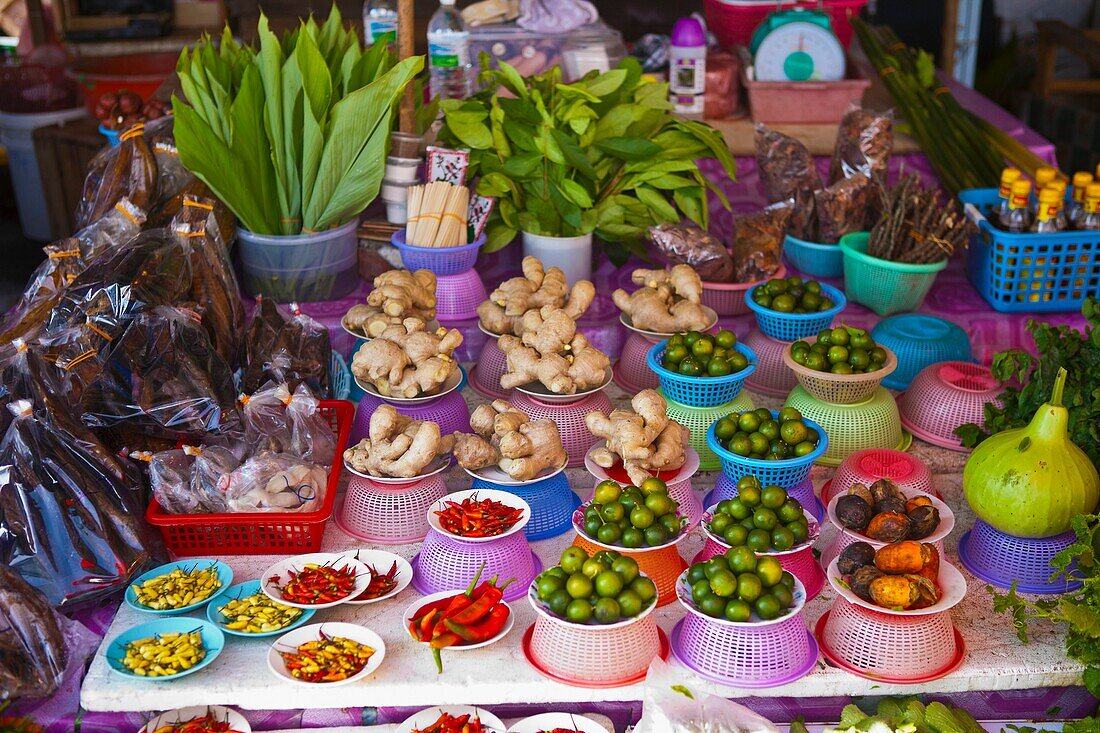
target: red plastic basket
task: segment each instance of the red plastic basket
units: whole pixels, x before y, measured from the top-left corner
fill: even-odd
[[[337,435],[336,459],[330,472],[323,504],[320,510],[313,512],[279,512],[200,514],[170,514],[163,511],[155,499],[148,506],[145,517],[149,523],[159,528],[167,548],[173,556],[297,554],[320,551],[326,522],[332,514],[340,481],[342,466],[341,457],[347,445],[355,410],[352,403],[342,400],[320,401],[320,409]]]
[[[745,3],[734,0],[705,0],[705,13],[708,29],[713,32],[722,46],[748,45],[755,30],[768,15],[776,10],[777,2],[753,2]],[[853,33],[851,18],[857,16],[868,0],[824,0],[821,4],[816,0],[783,0],[779,5],[785,10],[797,8],[817,9],[820,4],[822,10],[830,16],[833,29],[842,45],[846,48],[850,45]]]

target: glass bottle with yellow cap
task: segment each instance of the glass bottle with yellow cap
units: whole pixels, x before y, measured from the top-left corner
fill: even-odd
[[[1013,183],[1020,178],[1021,172],[1018,168],[1012,167],[1007,167],[1003,169],[1000,180],[999,193],[999,201],[994,212],[995,221],[1000,222],[1003,227],[1009,210],[1012,187]]]
[[[1039,200],[1036,219],[1029,230],[1035,233],[1054,233],[1060,231],[1057,220],[1060,197],[1056,187],[1048,186],[1039,193]]]
[[[1065,231],[1068,227],[1068,221],[1065,210],[1065,202],[1067,185],[1065,180],[1060,178],[1056,178],[1048,184],[1045,190],[1052,190],[1056,192],[1057,196],[1057,206],[1056,219],[1059,231]]]
[[[1028,231],[1030,222],[1029,205],[1029,200],[1031,189],[1031,181],[1020,177],[1012,185],[1008,211],[1002,222],[1002,228],[1014,233],[1023,233]]]
[[[1074,174],[1072,182],[1073,184],[1073,193],[1072,200],[1067,208],[1066,212],[1067,220],[1077,228],[1081,228],[1081,221],[1084,215],[1084,202],[1087,186],[1094,182],[1094,177],[1088,171],[1081,171]]]
[[[1088,231],[1100,231],[1100,183],[1092,183],[1087,186],[1084,204],[1084,214],[1081,220],[1080,229]]]
[[[1034,198],[1029,204],[1029,210],[1034,220],[1038,211],[1038,198],[1041,191],[1057,178],[1057,170],[1051,166],[1041,166],[1036,169],[1034,176]]]

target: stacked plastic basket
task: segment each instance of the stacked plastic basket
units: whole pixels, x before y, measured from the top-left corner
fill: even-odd
[[[486,299],[487,293],[479,274],[474,267],[480,247],[485,243],[484,234],[468,245],[447,248],[419,247],[405,243],[405,230],[399,230],[392,235],[391,244],[400,251],[404,267],[412,271],[423,269],[429,270],[437,275],[436,298],[436,314],[439,321],[457,321],[477,318],[477,306]]]

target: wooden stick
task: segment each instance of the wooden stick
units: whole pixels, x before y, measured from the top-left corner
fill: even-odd
[[[403,60],[414,55],[414,0],[398,0],[398,54],[399,60]],[[409,84],[406,88],[400,107],[399,120],[399,128],[402,133],[415,134],[415,101],[413,89],[413,85]]]

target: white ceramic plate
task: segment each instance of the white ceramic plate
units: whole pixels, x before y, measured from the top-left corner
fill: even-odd
[[[903,492],[907,500],[920,496],[926,496],[939,513],[940,521],[936,529],[931,535],[915,540],[923,543],[933,543],[940,542],[948,536],[955,526],[955,516],[951,508],[938,498],[920,491]],[[831,498],[826,510],[829,520],[843,533],[858,540],[866,542],[877,548],[889,543],[871,539],[858,531],[845,528],[839,521],[836,512],[836,508],[840,498],[847,493],[843,492]]]
[[[446,536],[455,538],[464,542],[477,543],[488,542],[510,536],[522,530],[531,519],[532,511],[528,503],[516,495],[505,491],[489,489],[471,489],[451,493],[433,503],[429,508],[427,514],[427,521],[432,529]],[[488,537],[468,537],[456,534],[444,529],[436,512],[443,511],[449,502],[460,503],[468,498],[479,500],[490,499],[514,508],[522,509],[522,513],[517,523],[503,533]]]
[[[834,558],[827,568],[826,574],[830,584],[836,592],[852,603],[869,610],[890,615],[907,616],[919,616],[944,612],[958,604],[966,594],[966,580],[960,571],[948,563],[941,557],[937,584],[941,593],[939,602],[925,608],[904,610],[885,608],[863,599],[854,593],[844,580],[838,568],[838,558]]]
[[[578,536],[602,549],[613,550],[621,553],[638,554],[664,549],[677,544],[690,535],[693,528],[688,517],[678,510],[677,515],[680,521],[681,530],[677,536],[660,545],[651,547],[647,545],[636,548],[628,548],[621,545],[608,544],[586,534],[584,527],[585,522],[584,513],[594,502],[586,501],[573,512],[572,519],[573,528]]]
[[[778,557],[793,554],[813,545],[820,534],[820,523],[803,507],[803,513],[807,520],[808,530],[807,540],[794,546],[790,550],[782,551],[770,549],[766,551],[757,552],[758,555],[766,555]],[[708,526],[717,511],[717,503],[705,510],[700,525],[704,533],[708,538],[724,548],[730,547],[722,537],[712,532]]]
[[[586,733],[611,733],[603,726],[586,716],[570,713],[549,712],[522,719],[509,728],[508,733],[540,733],[558,728]]]
[[[438,720],[442,713],[446,712],[454,716],[469,714],[480,719],[482,726],[492,733],[506,733],[506,728],[500,719],[487,710],[471,706],[457,705],[432,707],[422,710],[403,721],[394,733],[410,733],[429,726]]]
[[[490,483],[503,486],[523,486],[547,480],[561,473],[568,466],[568,457],[559,467],[546,469],[538,474],[535,478],[523,481],[514,479],[497,466],[492,466],[478,470],[462,469],[472,477]]]
[[[415,406],[429,402],[452,392],[459,388],[466,376],[460,364],[439,389],[432,394],[409,398],[404,398],[381,395],[373,384],[362,381],[355,376],[356,385],[367,394],[388,403],[398,406]]]
[[[342,317],[341,322],[341,328],[347,333],[362,342],[372,341],[373,337],[368,336],[363,332],[355,330],[347,326]],[[441,326],[438,320],[433,319],[426,324],[425,330],[431,332],[438,330]]]
[[[676,592],[678,601],[688,612],[713,623],[729,626],[752,628],[767,626],[784,621],[801,612],[806,602],[806,591],[804,586],[798,578],[794,577],[793,604],[784,614],[775,619],[769,620],[761,620],[756,614],[755,610],[752,611],[752,620],[745,622],[736,622],[723,618],[716,618],[705,614],[696,607],[692,598],[691,588],[687,581],[688,570],[685,570],[678,578],[676,582]]]
[[[161,727],[187,722],[194,719],[203,717],[209,714],[214,720],[227,722],[230,726],[232,733],[251,733],[251,726],[240,713],[227,707],[216,705],[208,706],[192,706],[171,710],[161,714],[152,719],[146,725],[139,729],[137,733],[152,733]]]
[[[340,622],[327,622],[300,627],[282,636],[268,649],[268,666],[277,677],[302,685],[342,686],[353,683],[370,675],[380,667],[386,652],[385,643],[378,634],[368,628],[355,624]],[[331,682],[308,682],[294,677],[287,669],[280,651],[294,651],[300,644],[319,639],[321,631],[329,637],[344,637],[373,648],[375,651],[366,664],[359,672],[343,680]]]
[[[627,329],[646,337],[655,342],[667,339],[676,334],[651,331],[635,327],[632,322],[631,317],[625,313],[620,313],[620,321]],[[702,332],[706,332],[713,328],[718,322],[718,316],[715,310],[706,306],[702,306],[702,310],[707,314],[708,321],[706,326],[701,329],[697,329]]]
[[[477,323],[477,326],[480,331],[488,337],[494,339],[498,339],[502,334],[498,334],[493,332],[489,330],[483,325],[479,319]]]
[[[394,485],[414,483],[448,470],[453,462],[450,455],[439,456],[439,457],[426,466],[423,473],[409,478],[387,477],[378,477],[355,470],[345,461],[344,468],[352,474],[378,484]]]
[[[420,609],[426,605],[439,600],[448,599],[463,592],[463,590],[455,590],[451,591],[443,591],[420,598],[406,609],[403,619],[403,627],[411,639],[408,628]],[[514,626],[515,620],[515,611],[507,602],[501,601],[504,605],[508,606],[510,612],[504,627],[497,635],[485,641],[472,644],[463,644],[446,647],[447,650],[464,651],[482,648],[493,644],[506,636]],[[422,642],[414,640],[414,643],[426,643]],[[434,722],[434,718],[430,722]]]
[[[267,569],[261,577],[261,589],[269,598],[285,605],[306,609],[319,609],[337,606],[361,594],[369,586],[370,572],[363,563],[350,559],[345,555],[334,553],[308,553],[283,559]],[[283,585],[288,581],[288,571],[300,571],[306,564],[348,566],[356,572],[354,589],[348,596],[332,602],[315,604],[299,604],[284,599],[276,584]]]
[[[600,385],[585,391],[571,394],[558,394],[551,392],[541,383],[536,381],[515,388],[516,390],[544,403],[555,404],[565,404],[577,402],[602,390],[610,384],[613,378],[613,371],[610,366],[605,369],[604,379]]]
[[[342,553],[342,556],[355,560],[375,569],[381,574],[386,574],[396,561],[397,567],[395,578],[397,584],[393,590],[386,594],[377,598],[364,600],[353,599],[346,602],[352,605],[367,605],[395,597],[408,587],[412,580],[414,572],[410,563],[404,558],[393,553],[382,550],[368,549],[356,549]]]
[[[666,475],[662,472],[661,478],[668,486],[689,479],[699,470],[700,462],[699,454],[690,446],[684,445],[685,461],[683,465],[673,473]],[[593,460],[592,455],[595,451],[605,445],[605,441],[601,440],[592,446],[587,452],[584,460],[586,469],[596,478],[597,482],[605,480],[616,480],[611,477],[606,469],[599,465]],[[624,484],[629,486],[629,480]]]

